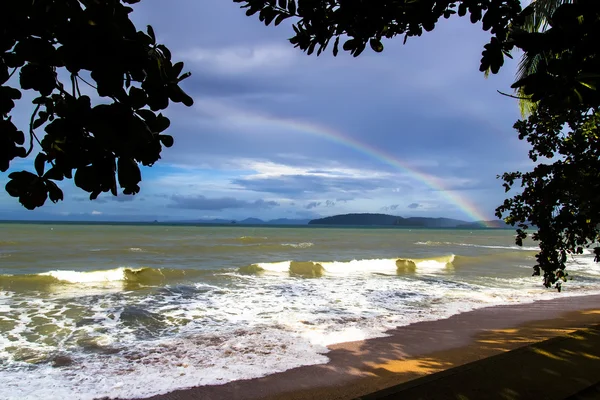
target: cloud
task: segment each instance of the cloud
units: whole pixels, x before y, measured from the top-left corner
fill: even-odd
[[[315,169],[310,165],[302,165],[304,160],[293,160],[299,164],[294,165],[254,160],[246,160],[241,162],[238,168],[243,168],[252,171],[243,177],[233,179],[231,183],[242,189],[260,192],[271,193],[298,198],[314,198],[314,194],[332,194],[337,198],[344,199],[353,198],[352,193],[360,194],[389,187],[391,179],[399,178],[391,173],[384,171],[343,167],[332,163],[324,168]]]
[[[348,193],[363,194],[366,192],[377,190],[386,187],[388,182],[384,180],[377,180],[373,181],[350,178],[327,178],[300,176],[284,176],[279,178],[251,179],[233,179],[233,183],[244,189],[259,192],[270,193],[298,197],[311,197],[318,193],[327,193],[331,194],[342,193]]]
[[[117,196],[114,196],[110,199],[113,201],[122,203],[125,202],[129,202],[133,201],[137,198],[139,198],[140,201],[144,200],[144,199],[138,196],[137,197],[133,195],[121,195]]]
[[[97,198],[92,201],[97,204],[105,204],[109,202],[116,202],[121,203],[133,201],[140,196],[127,195],[123,195],[113,196],[108,194],[101,195]],[[86,203],[90,201],[89,197],[79,196],[75,196],[71,199],[77,202],[82,202]],[[144,200],[141,197],[140,200]]]
[[[334,207],[336,204],[336,202],[331,200],[326,200],[325,204],[327,208],[328,207]]]
[[[382,207],[382,211],[394,211],[398,209],[399,205],[400,204],[395,204],[393,205]]]
[[[98,215],[102,215],[103,213],[103,212],[95,210],[94,210],[90,213],[95,216]]]
[[[176,55],[186,61],[190,61],[198,66],[220,74],[230,74],[237,75],[246,74],[252,72],[259,72],[265,74],[284,69],[292,64],[295,58],[301,56],[292,46],[284,45],[263,44],[256,46],[231,46],[223,48],[209,49],[211,48],[193,48]]]
[[[408,208],[411,209],[416,209],[422,206],[418,203],[412,203],[408,205]]]
[[[275,201],[268,201],[261,199],[250,201],[240,200],[232,197],[214,198],[210,198],[200,195],[192,196],[174,195],[170,197],[172,203],[168,204],[168,208],[188,209],[210,211],[220,211],[228,209],[267,209],[279,206],[280,204]]]
[[[308,210],[316,208],[321,205],[321,202],[318,202],[314,201],[316,202],[311,202],[305,205],[305,208]]]

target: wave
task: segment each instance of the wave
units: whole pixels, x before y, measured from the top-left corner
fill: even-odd
[[[125,289],[134,289],[147,286],[154,286],[187,281],[214,271],[155,268],[144,267],[138,268],[121,267],[116,269],[89,271],[57,270],[36,274],[12,275],[0,275],[0,288],[4,290],[44,290],[50,286],[63,285],[69,285],[117,287]]]
[[[308,242],[303,242],[301,243],[283,243],[280,245],[286,247],[299,248],[308,248],[314,246],[314,243]]]
[[[455,259],[455,254],[445,256],[423,259],[402,258],[384,259],[368,259],[345,261],[315,262],[313,261],[295,261],[269,262],[253,264],[241,268],[237,271],[244,274],[269,273],[286,274],[313,277],[319,277],[324,275],[335,276],[346,276],[360,274],[385,274],[392,275],[406,273],[437,273],[442,272],[451,267]]]

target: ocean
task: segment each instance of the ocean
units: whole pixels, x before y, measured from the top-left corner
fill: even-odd
[[[543,288],[539,277],[531,277],[536,248],[533,242],[517,248],[512,230],[451,230],[379,228],[200,226],[151,224],[141,225],[26,224],[0,223],[0,378],[2,399],[91,399],[105,396],[129,398],[149,396],[194,386],[220,384],[235,380],[259,377],[304,365],[327,363],[327,345],[382,336],[389,329],[421,321],[443,319],[455,314],[489,306],[532,302],[540,299],[600,293],[600,268],[588,253],[569,260],[569,278],[561,293]]]

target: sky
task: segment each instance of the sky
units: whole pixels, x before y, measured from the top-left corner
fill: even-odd
[[[0,219],[133,220],[167,221],[213,219],[276,218],[307,219],[354,212],[388,213],[401,216],[446,217],[466,220],[493,219],[494,210],[506,196],[497,175],[507,171],[530,169],[527,144],[519,141],[512,126],[519,117],[517,101],[496,92],[510,92],[517,61],[509,60],[500,73],[486,79],[478,69],[483,47],[490,35],[464,17],[440,21],[435,30],[403,43],[402,37],[384,41],[384,53],[367,50],[356,59],[343,52],[334,58],[330,50],[318,57],[306,55],[286,41],[294,33],[289,24],[266,28],[256,17],[249,17],[231,0],[176,1],[145,0],[135,5],[131,16],[139,30],[152,25],[159,41],[165,44],[193,75],[181,85],[196,102],[191,108],[173,104],[163,113],[172,120],[168,132],[176,139],[173,147],[162,151],[162,159],[151,168],[144,168],[140,194],[133,196],[102,194],[95,202],[70,182],[60,182],[66,200],[29,212],[5,192],[0,190]],[[16,112],[15,121],[26,121],[30,106],[24,97]],[[31,160],[16,160],[10,170],[33,169]],[[2,188],[8,179],[6,174],[0,174]]]

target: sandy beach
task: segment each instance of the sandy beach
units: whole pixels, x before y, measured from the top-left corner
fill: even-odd
[[[256,379],[236,381],[221,385],[203,386],[150,397],[154,400],[219,399],[272,399],[351,399],[427,375],[459,366],[600,323],[600,296],[581,296],[539,301],[530,304],[490,307],[456,315],[443,320],[416,323],[389,331],[386,337],[332,345],[327,355],[330,360],[327,364],[302,367]]]

